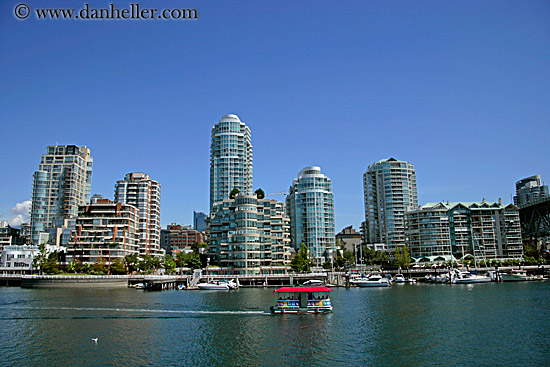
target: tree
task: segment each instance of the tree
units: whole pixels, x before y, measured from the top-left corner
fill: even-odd
[[[265,198],[265,194],[263,190],[260,188],[258,188],[255,192],[256,195],[258,199],[263,199]]]
[[[166,273],[170,273],[174,271],[176,267],[176,263],[173,258],[170,254],[165,254],[163,265],[164,269],[165,269]]]
[[[311,261],[309,257],[309,254],[307,246],[303,242],[298,252],[292,260],[291,265],[292,270],[298,273],[306,273],[311,271]]]
[[[199,252],[199,249],[203,248],[207,248],[208,246],[208,244],[204,242],[195,242],[195,243],[191,245],[191,249],[195,252]]]
[[[202,264],[199,253],[192,252],[186,253],[182,251],[177,254],[176,257],[177,258],[176,263],[178,267],[188,267],[192,269],[198,269],[202,268]]]
[[[234,189],[230,192],[229,198],[230,196],[230,199],[235,199],[236,195],[240,193],[240,190],[236,188],[232,188]]]
[[[410,265],[411,261],[411,258],[408,250],[406,246],[397,246],[395,250],[394,256],[395,260],[395,264],[401,268],[406,268]]]
[[[135,254],[126,255],[124,259],[124,263],[126,268],[129,273],[132,273],[137,270],[139,262],[138,255],[134,253]]]
[[[92,274],[99,275],[103,275],[107,273],[108,271],[107,263],[106,259],[101,256],[99,257],[98,257],[95,263],[90,266],[89,271]]]
[[[115,258],[111,263],[110,268],[112,274],[119,275],[126,274],[126,269],[125,264],[123,259],[119,258]]]
[[[38,268],[39,270],[39,274],[42,274],[44,264],[47,259],[47,254],[45,246],[45,243],[43,243],[39,245],[39,249],[38,253],[34,255],[33,262],[34,267]]]
[[[53,251],[55,252],[50,253],[47,258],[43,264],[43,271],[47,274],[54,274],[59,273],[59,270],[58,255],[57,251]]]

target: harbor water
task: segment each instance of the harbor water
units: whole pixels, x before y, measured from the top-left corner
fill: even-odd
[[[59,365],[84,366],[337,366],[547,366],[550,358],[550,280],[541,282],[495,283],[468,285],[395,285],[390,288],[336,288],[330,293],[335,312],[324,315],[272,315],[266,311],[276,301],[272,288],[242,288],[236,291],[178,291],[148,292],[132,289],[24,289],[12,287],[0,287],[0,366],[52,366]]]

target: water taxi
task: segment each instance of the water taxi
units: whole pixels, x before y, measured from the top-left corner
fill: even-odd
[[[291,313],[296,314],[329,313],[333,310],[328,293],[332,290],[324,286],[303,287],[283,287],[274,291],[278,297],[276,305],[270,307],[271,312],[275,314]]]

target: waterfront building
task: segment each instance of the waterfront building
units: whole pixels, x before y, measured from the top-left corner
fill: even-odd
[[[244,194],[252,194],[252,155],[251,132],[247,125],[243,122],[241,122],[238,116],[233,114],[229,114],[224,116],[212,129],[211,135],[210,174],[210,209],[211,211],[215,204],[228,198],[230,193],[233,189],[237,189]]]
[[[0,274],[28,274],[32,273],[34,256],[38,253],[38,246],[30,245],[5,245],[0,253]]]
[[[124,259],[125,255],[139,254],[140,250],[139,223],[139,210],[134,206],[120,202],[116,203],[108,199],[94,198],[91,203],[80,207],[78,216],[76,220],[76,229],[67,247],[67,261],[79,259],[84,263],[93,264],[102,258],[110,265],[115,258]]]
[[[316,266],[322,266],[335,248],[334,196],[331,190],[331,179],[322,174],[319,166],[312,166],[303,168],[294,180],[286,200],[287,204],[287,211],[290,217],[292,245],[297,251],[303,242],[306,246]]]
[[[523,254],[523,249],[518,209],[514,204],[503,205],[501,200],[497,202],[489,202],[485,200],[478,202],[450,202],[428,203],[415,210],[406,213],[407,230],[406,234],[408,238],[407,246],[412,257],[423,257],[452,255],[459,259],[468,254],[472,255],[478,258],[492,259],[501,258],[520,258]]]
[[[88,148],[84,146],[67,145],[48,146],[46,154],[42,156],[39,168],[33,175],[33,188],[30,218],[31,228],[31,242],[38,246],[40,233],[52,227],[53,219],[73,218],[77,216],[79,206],[88,203],[90,199],[93,161]]]
[[[196,231],[201,232],[205,231],[206,229],[206,220],[208,216],[203,212],[199,212],[193,211],[193,227]]]
[[[393,252],[397,246],[405,245],[405,212],[416,209],[418,205],[415,167],[407,161],[398,161],[395,157],[378,161],[370,165],[363,176],[366,238],[366,242],[371,244],[378,243],[385,243],[389,251]]]
[[[543,185],[540,175],[535,175],[523,179],[516,182],[516,194],[513,199],[514,199],[514,204],[520,209],[527,206],[535,204],[538,200],[542,199],[546,199],[550,197],[549,193],[549,189],[547,185]]]
[[[214,206],[209,219],[209,244],[208,251],[209,263],[220,267],[220,271],[224,271],[230,274],[240,275],[255,274],[269,274],[286,273],[290,262],[290,220],[286,213],[284,203],[268,199],[259,199],[253,194],[239,194],[234,199],[226,198]]]
[[[206,241],[206,237],[203,233],[198,231],[190,226],[181,225],[174,223],[168,225],[166,229],[161,229],[161,248],[174,257],[180,252],[190,252],[192,245]]]
[[[116,182],[115,189],[115,202],[129,204],[139,209],[139,226],[140,248],[140,255],[161,256],[162,252],[160,248],[160,229],[161,231],[160,218],[161,187],[158,182],[150,178],[147,174],[139,172],[127,174],[124,179]]]

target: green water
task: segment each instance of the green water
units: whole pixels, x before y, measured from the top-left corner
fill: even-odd
[[[388,289],[334,289],[331,295],[335,313],[326,315],[272,315],[266,312],[275,300],[272,289],[241,289],[229,292],[211,291],[179,291],[147,292],[131,289],[43,289],[0,288],[0,366],[46,366],[63,365],[92,366],[278,366],[282,365],[313,366],[547,366],[550,360],[550,282],[513,283],[465,285],[396,285]],[[96,345],[91,338],[99,338]]]

